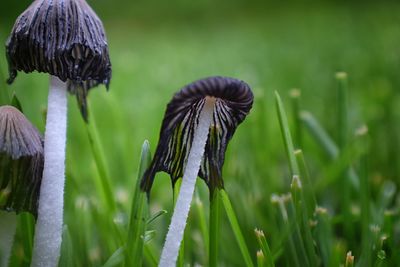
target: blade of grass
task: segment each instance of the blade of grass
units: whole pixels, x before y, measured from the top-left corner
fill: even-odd
[[[339,180],[342,179],[343,173],[346,173],[348,178],[353,173],[357,179],[359,178],[358,173],[357,175],[353,168],[349,168],[349,162],[353,162],[354,160],[359,158],[364,153],[359,144],[352,142],[346,147],[344,151],[341,152],[337,158],[325,166],[320,176],[324,179],[317,179],[314,185],[314,189],[317,193],[325,190],[330,186],[337,184],[343,185],[343,182]],[[350,184],[353,188],[352,184]]]
[[[258,250],[256,254],[257,260],[257,265],[258,267],[262,267],[266,266],[265,263],[265,258],[263,253],[262,250]]]
[[[218,266],[218,243],[220,236],[219,232],[220,222],[220,196],[219,191],[221,191],[217,188],[210,192],[211,196],[210,203],[210,231],[209,236],[210,234],[209,240],[210,244],[209,245],[209,266],[214,267]]]
[[[21,104],[18,98],[14,92],[11,100],[11,106],[13,106],[23,113],[22,105]]]
[[[370,229],[370,225],[372,224],[370,212],[370,191],[369,187],[368,166],[368,158],[367,151],[369,146],[368,142],[368,138],[367,134],[368,130],[366,126],[359,128],[356,134],[363,147],[365,151],[360,160],[360,193],[361,215],[361,245],[362,249],[361,255],[359,259],[359,266],[371,266],[372,262],[372,249]]]
[[[343,72],[338,72],[335,76],[338,83],[337,91],[338,97],[337,102],[338,108],[337,113],[338,111],[337,123],[338,137],[337,141],[339,149],[343,149],[347,145],[348,141],[348,88],[347,73]]]
[[[185,241],[185,236],[186,238],[185,232],[186,232],[185,230],[184,235],[180,247],[177,262],[177,266],[179,267],[183,267],[184,265],[184,259]],[[182,182],[182,178],[179,178],[176,182],[173,189],[174,189],[173,191],[174,207],[175,207],[179,194]]]
[[[337,108],[338,106],[337,115],[337,123],[336,127],[338,132],[337,135],[337,142],[340,152],[343,152],[346,148],[348,144],[348,103],[348,98],[347,73],[343,72],[337,72],[336,75],[336,79],[338,83],[337,90]],[[350,240],[354,240],[355,231],[354,226],[351,219],[352,215],[351,210],[351,205],[348,204],[352,202],[351,195],[351,187],[349,179],[349,169],[350,161],[345,162],[346,169],[340,174],[341,180],[341,191],[343,196],[341,199],[341,204],[344,217],[347,218],[344,222],[344,227],[347,239]]]
[[[221,189],[219,193],[229,221],[231,225],[233,231],[241,252],[244,260],[247,267],[252,267],[254,266],[247,246],[246,244],[237,219],[230,200],[229,197],[224,189]]]
[[[295,155],[295,151],[291,135],[285,110],[281,99],[277,91],[275,93],[276,105],[281,131],[285,146],[286,153],[289,160],[292,177],[298,178],[294,181],[298,181],[297,186],[292,187],[292,194],[293,198],[288,202],[293,204],[293,211],[290,212],[295,220],[293,235],[295,248],[299,253],[297,254],[299,262],[299,264],[309,266],[316,266],[315,258],[311,249],[308,256],[305,247],[305,242],[301,233],[301,229],[307,231],[308,225],[303,224],[304,219],[308,221],[306,209],[306,203],[301,194],[301,187],[299,178],[300,172],[299,166]],[[310,243],[309,247],[312,247],[312,238],[308,238]]]
[[[294,153],[294,147],[293,142],[291,136],[286,113],[284,109],[283,104],[278,92],[276,91],[275,90],[275,95],[276,105],[279,121],[282,134],[286,152],[290,165],[291,174],[294,175],[299,174],[299,168]]]
[[[291,199],[291,197],[290,192],[289,194],[280,196],[276,195],[272,195],[271,197],[271,201],[273,204],[277,204],[283,221],[284,231],[285,234],[286,232],[285,238],[286,242],[285,243],[287,253],[288,251],[287,257],[285,257],[285,261],[286,260],[288,265],[293,266],[299,267],[301,266],[299,258],[293,236],[292,234],[293,230],[289,220],[288,212],[286,208],[285,203]],[[295,221],[292,222],[295,223]]]
[[[208,252],[209,254],[209,233],[206,219],[205,215],[206,213],[205,212],[203,203],[200,198],[197,192],[196,193],[195,202],[195,206],[197,213],[198,218],[201,232],[205,248],[205,250],[207,258],[209,257]]]
[[[104,267],[110,267],[121,266],[122,263],[123,265],[124,257],[125,252],[123,247],[121,247],[117,249],[106,262],[103,266]]]
[[[349,251],[346,256],[345,267],[354,267],[354,256],[353,256],[351,251]]]
[[[59,267],[71,267],[76,266],[74,263],[74,259],[75,259],[73,251],[73,246],[72,239],[70,235],[69,229],[67,225],[64,225],[63,228],[62,240],[61,254],[59,262]]]
[[[0,106],[3,105],[8,105],[10,102],[10,98],[9,94],[7,90],[5,77],[1,68],[0,66]]]
[[[334,253],[333,244],[333,233],[331,220],[328,213],[326,209],[322,207],[317,207],[315,211],[315,227],[314,232],[316,243],[317,248],[318,247],[319,251],[322,261],[322,266],[339,266],[340,261]]]
[[[141,154],[138,173],[137,178],[136,185],[132,202],[130,220],[126,244],[126,252],[125,265],[130,266],[137,265],[141,267],[142,263],[144,240],[143,239],[146,229],[148,214],[147,197],[145,192],[141,191],[140,186],[140,182],[143,175],[146,170],[149,166],[151,162],[151,155],[149,142],[147,140],[143,142]]]
[[[300,89],[293,88],[295,89],[290,90],[290,94],[292,107],[292,114],[294,121],[295,132],[294,139],[294,143],[296,148],[300,148],[303,147],[302,140],[302,130],[300,118],[300,101],[301,93]]]
[[[255,233],[260,247],[263,254],[264,261],[264,265],[262,266],[271,267],[275,267],[273,257],[266,239],[263,231],[261,230],[255,229]],[[266,257],[266,261],[265,259]]]
[[[310,218],[308,212],[306,201],[304,196],[303,187],[299,177],[295,175],[292,182],[291,187],[292,195],[297,195],[296,199],[293,198],[293,203],[295,208],[295,212],[297,217],[298,225],[296,225],[296,233],[299,245],[297,247],[304,253],[305,263],[309,266],[318,266],[316,252],[314,246],[314,242],[311,231],[310,222],[309,224]],[[301,245],[304,244],[304,247]]]
[[[116,204],[114,200],[114,196],[113,191],[108,173],[105,156],[104,157],[104,152],[100,143],[94,117],[92,115],[89,119],[91,123],[85,123],[85,126],[91,149],[95,162],[100,179],[99,184],[101,184],[101,189],[105,206],[112,212],[116,212]],[[88,105],[88,111],[89,117],[92,112],[90,112],[90,106]]]
[[[33,216],[29,213],[23,212],[25,213],[21,213],[18,217],[18,227],[24,234],[23,243],[24,253],[28,262],[30,263],[32,255],[32,251],[34,234],[35,220]]]
[[[155,267],[158,265],[159,260],[156,255],[156,254],[153,249],[150,245],[151,244],[145,244],[144,247],[144,257],[146,261],[146,266]]]
[[[375,267],[390,266],[387,263],[386,258],[387,260],[386,252],[384,250],[380,250],[380,252],[379,250],[377,254],[376,258],[377,257],[374,265]]]
[[[160,211],[159,211],[152,215],[151,216],[147,221],[146,223],[149,224],[156,220],[158,218],[168,213],[166,210],[162,210]]]
[[[306,248],[305,232],[303,222],[303,215],[305,214],[302,209],[305,209],[304,202],[302,202],[299,190],[299,187],[295,185],[292,189],[292,192],[297,191],[296,194],[297,195],[296,200],[292,197],[286,200],[289,225],[289,229],[291,229],[291,233],[293,238],[293,240],[298,257],[301,266],[316,266],[314,263],[314,265],[310,262],[311,258],[308,256]],[[295,175],[293,184],[299,183],[295,181],[299,181],[297,177],[297,180]],[[312,245],[312,239],[310,243]],[[312,252],[310,249],[310,255]]]
[[[311,113],[307,111],[303,111],[300,113],[300,117],[306,127],[310,133],[326,152],[332,160],[336,160],[339,156],[339,149],[337,146]],[[354,189],[359,190],[359,179],[353,168],[350,168],[348,173],[350,181]]]
[[[318,258],[315,250],[314,241],[312,234],[312,231],[310,223],[312,216],[313,216],[311,212],[314,211],[317,206],[317,203],[311,180],[309,174],[305,161],[303,152],[300,150],[295,150],[295,156],[300,168],[300,177],[304,177],[303,178],[304,183],[300,183],[301,188],[300,192],[301,196],[301,201],[306,204],[301,211],[302,215],[302,228],[305,239],[306,248],[310,261],[313,266],[318,266]]]
[[[315,194],[313,186],[313,184],[309,175],[309,173],[302,150],[296,150],[294,153],[299,166],[300,176],[301,178],[302,176],[303,189],[305,201],[307,204],[308,217],[310,218],[312,215],[311,213],[316,209],[317,203]]]

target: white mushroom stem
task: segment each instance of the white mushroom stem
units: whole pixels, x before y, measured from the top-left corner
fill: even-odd
[[[36,267],[43,266],[54,267],[58,265],[62,237],[63,215],[63,209],[65,174],[65,159],[66,137],[67,115],[67,85],[55,76],[50,76],[50,88],[49,92],[45,135],[44,148],[44,169],[40,192],[38,215],[35,232],[33,253],[31,266]]]
[[[4,267],[8,266],[8,263],[13,243],[16,229],[17,219],[17,215],[13,212],[8,212],[0,211],[0,267]]]
[[[184,232],[188,215],[197,177],[199,172],[200,166],[204,152],[206,143],[208,137],[210,125],[213,117],[213,112],[215,105],[215,98],[210,97],[206,97],[205,103],[199,117],[199,123],[194,133],[194,137],[182,180],[180,191],[176,204],[169,228],[159,264],[160,267],[168,267],[175,266]]]

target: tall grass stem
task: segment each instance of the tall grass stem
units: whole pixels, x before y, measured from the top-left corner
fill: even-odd
[[[11,252],[13,246],[14,238],[16,230],[17,222],[17,216],[14,212],[10,212],[0,211],[0,267],[4,267],[8,266],[8,264]]]
[[[94,116],[92,115],[89,119],[89,123],[85,123],[85,127],[87,134],[91,150],[97,169],[99,176],[96,178],[101,180],[96,183],[101,185],[102,198],[105,203],[104,203],[108,210],[112,212],[116,212],[116,204],[114,200],[113,188],[112,188],[108,171],[106,163],[106,158],[99,138]],[[90,107],[88,104],[88,109],[89,117],[92,112],[90,112]]]
[[[133,198],[132,199],[130,219],[127,238],[126,243],[126,251],[125,266],[131,266],[136,265],[141,266],[143,260],[144,242],[144,238],[146,229],[148,214],[148,208],[146,196],[145,192],[141,191],[140,186],[140,182],[143,175],[146,170],[151,162],[151,158],[150,145],[147,140],[143,143],[142,147],[138,171],[136,185]]]
[[[250,255],[249,250],[246,244],[244,237],[242,233],[235,213],[232,206],[230,199],[225,190],[221,189],[219,193],[220,193],[221,200],[230,223],[241,252],[244,260],[245,262],[245,266],[250,267],[254,267],[253,262]]]
[[[277,112],[282,135],[285,147],[286,153],[287,154],[290,166],[291,174],[294,175],[299,174],[299,168],[294,153],[294,145],[291,136],[286,113],[284,109],[283,103],[278,92],[276,90],[275,92],[275,96]]]
[[[218,257],[220,234],[219,235],[220,227],[220,202],[221,202],[219,194],[220,189],[217,188],[210,192],[211,196],[210,197],[210,232],[209,243],[210,241],[209,247],[210,251],[209,252],[209,267],[218,267]]]

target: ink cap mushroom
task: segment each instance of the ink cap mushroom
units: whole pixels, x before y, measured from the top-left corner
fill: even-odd
[[[11,106],[1,106],[0,109],[0,266],[7,266],[10,255],[16,229],[17,221],[17,214],[23,212],[31,213],[35,218],[37,217],[39,193],[42,178],[44,161],[42,137],[38,131],[19,110]]]
[[[178,178],[182,176],[182,184],[161,257],[160,266],[175,266],[188,214],[197,176],[203,179],[210,189],[210,196],[215,188],[223,188],[224,184],[222,177],[222,168],[228,143],[231,139],[237,127],[245,118],[252,108],[253,100],[253,94],[249,86],[245,82],[232,78],[216,76],[198,80],[186,86],[177,92],[167,107],[160,132],[160,137],[152,163],[143,176],[141,184],[141,189],[149,194],[154,180],[155,174],[161,170],[169,174],[174,185]]]
[[[43,178],[40,191],[38,218],[36,225],[32,261],[32,266],[57,266],[60,254],[63,219],[65,172],[65,156],[67,117],[67,90],[76,95],[83,117],[87,122],[87,105],[86,100],[88,93],[91,88],[100,84],[104,84],[108,87],[111,77],[111,65],[109,57],[107,41],[102,23],[90,6],[83,0],[34,0],[30,6],[18,17],[6,44],[6,53],[10,76],[7,83],[12,83],[17,75],[18,70],[28,73],[35,71],[48,73],[50,77],[50,82],[44,143],[44,162]]]
[[[101,21],[85,0],[35,0],[17,19],[6,43],[6,55],[9,67],[9,78],[7,82],[11,85],[17,76],[18,71],[29,73],[34,71],[47,73],[58,78],[71,93],[76,95],[83,117],[87,120],[87,108],[86,99],[90,89],[100,84],[104,84],[108,90],[112,74],[107,41],[103,25]]]
[[[43,155],[43,143],[42,138],[39,132],[19,110],[12,106],[1,106],[0,109],[0,209],[10,212],[30,212],[36,219],[37,213],[40,184],[42,179],[43,165],[44,160]]]

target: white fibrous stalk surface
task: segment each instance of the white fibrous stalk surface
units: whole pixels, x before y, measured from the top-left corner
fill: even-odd
[[[198,175],[208,136],[210,126],[213,116],[213,112],[215,105],[216,98],[206,97],[205,103],[199,117],[199,123],[194,133],[194,136],[183,177],[179,195],[176,204],[169,228],[159,264],[160,267],[166,267],[175,266],[184,232],[193,195],[196,181]]]
[[[63,206],[65,175],[65,158],[67,115],[67,85],[55,76],[51,76],[49,93],[44,146],[44,168],[39,200],[38,217],[36,225],[32,262],[32,267],[46,266],[53,267],[57,266],[60,254],[63,222]]]

